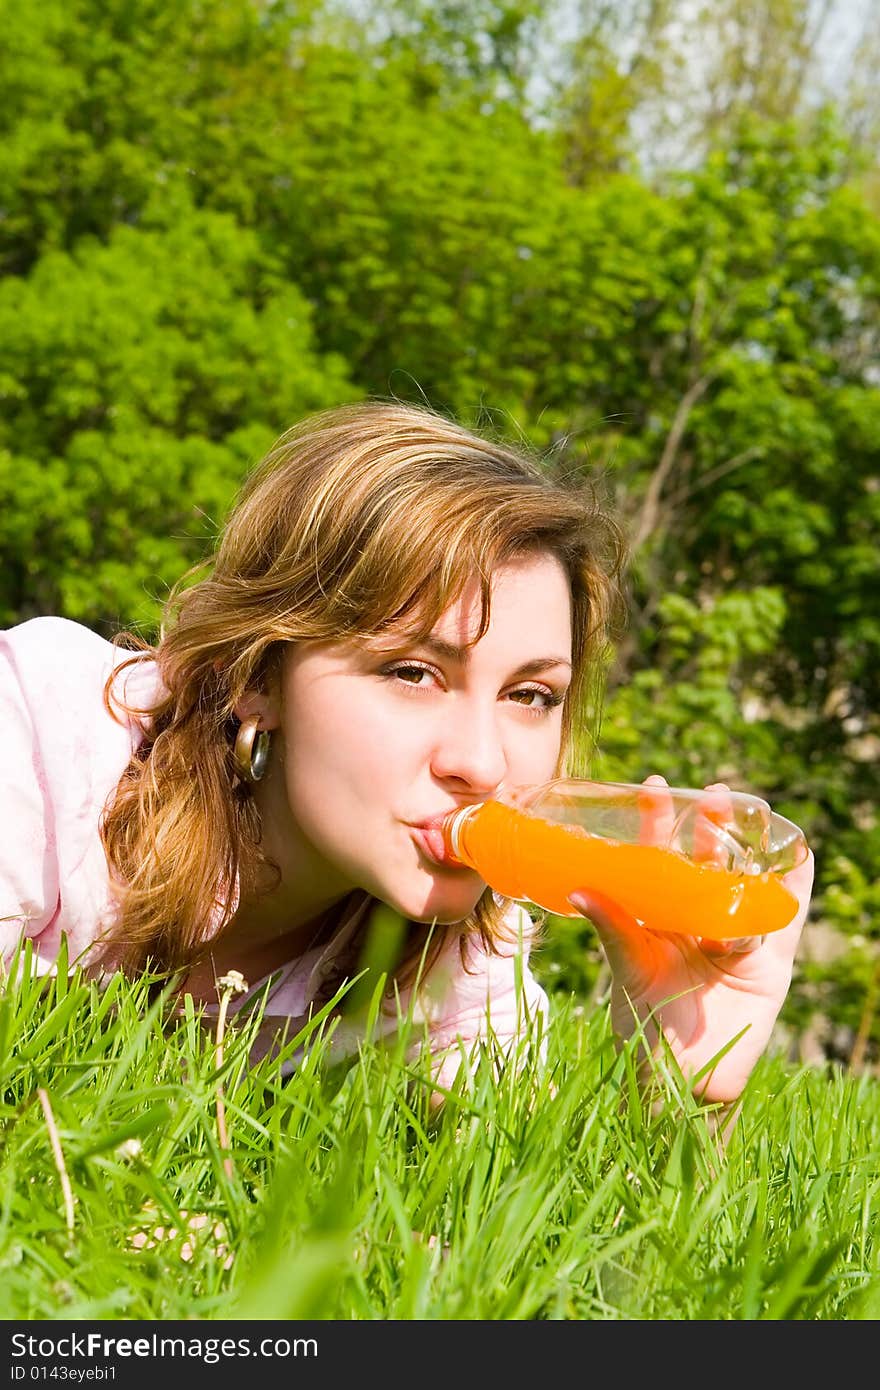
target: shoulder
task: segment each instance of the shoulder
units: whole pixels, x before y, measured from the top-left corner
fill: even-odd
[[[119,724],[107,711],[104,702],[104,684],[113,671],[133,653],[115,645],[82,624],[62,617],[42,616],[0,631],[0,684],[7,699],[22,708],[39,738],[55,741],[76,722],[85,738],[88,727],[104,729],[108,723]],[[148,658],[125,670],[125,697],[136,696],[149,706],[161,689],[155,662]],[[128,720],[122,719],[123,738],[128,739]]]
[[[60,616],[45,615],[32,618],[2,630],[2,639],[22,651],[34,651],[43,648],[46,643],[60,644],[64,647],[74,647],[78,649],[111,647],[111,644],[83,624]]]
[[[95,669],[112,666],[116,650],[113,645],[83,625],[63,617],[45,616],[34,618],[0,631],[0,646],[15,667],[21,680],[63,672],[66,680],[77,676],[84,668]]]
[[[106,675],[128,657],[136,654],[109,641],[81,623],[58,616],[39,616],[0,631],[0,649],[15,667],[21,677],[62,676],[65,683],[78,683],[82,677],[90,678],[100,671]]]

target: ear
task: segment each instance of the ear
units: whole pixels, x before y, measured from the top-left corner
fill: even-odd
[[[258,727],[260,731],[277,729],[281,722],[280,702],[275,692],[267,693],[248,689],[234,707],[234,713],[241,722],[257,717],[260,721]]]

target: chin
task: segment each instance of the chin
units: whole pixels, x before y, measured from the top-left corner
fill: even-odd
[[[437,894],[427,900],[423,897],[420,902],[412,902],[408,908],[402,905],[397,909],[410,920],[426,924],[436,921],[438,925],[446,926],[460,922],[473,912],[484,891],[482,886],[478,891],[454,896]]]

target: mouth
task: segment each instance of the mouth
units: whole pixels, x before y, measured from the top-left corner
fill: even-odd
[[[448,811],[426,819],[418,823],[408,823],[416,845],[429,860],[437,866],[449,869],[466,867],[451,856],[447,848],[442,826],[447,816],[457,807]]]

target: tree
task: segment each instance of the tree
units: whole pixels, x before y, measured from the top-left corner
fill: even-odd
[[[255,238],[226,216],[178,207],[173,231],[119,226],[105,245],[82,239],[74,251],[45,253],[27,279],[9,277],[0,284],[0,384],[4,405],[0,429],[0,552],[3,556],[0,620],[4,625],[55,611],[95,626],[141,623],[153,631],[163,595],[212,539],[245,472],[279,433],[304,413],[356,396],[341,360],[314,350],[310,309],[294,286],[282,280]]]
[[[856,26],[848,0],[631,0],[612,5],[605,0],[581,0],[563,10],[567,20],[547,77],[547,106],[566,139],[567,163],[572,177],[583,184],[612,170],[640,170],[649,174],[702,164],[712,148],[730,141],[745,116],[770,123],[796,119],[805,129],[830,105],[837,111],[855,154],[876,168],[878,106],[874,79],[880,24],[877,14],[868,8]],[[830,47],[840,54],[834,64],[825,61]]]

